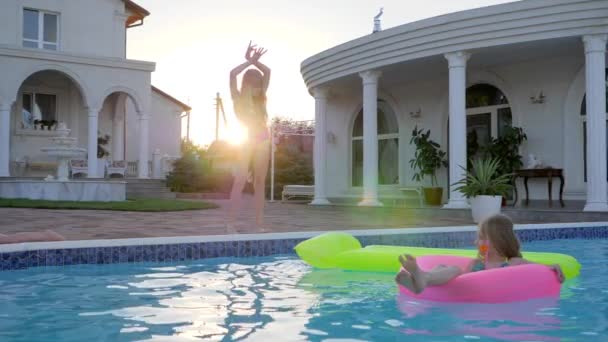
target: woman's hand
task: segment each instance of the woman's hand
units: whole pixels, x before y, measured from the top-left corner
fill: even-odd
[[[565,277],[561,268],[559,264],[555,264],[550,266],[549,266],[556,274],[560,283],[562,283],[565,281]]]
[[[253,64],[254,63],[258,62],[262,55],[263,56],[267,51],[267,50],[260,47],[254,50],[253,56],[251,56],[250,60]]]
[[[245,59],[252,64],[258,62],[261,57],[262,56],[268,51],[262,47],[256,48],[256,45],[252,45],[252,43],[250,40],[247,50],[246,49]]]
[[[250,41],[247,49],[245,54],[245,58],[246,60],[251,62],[252,57],[256,51],[255,46],[256,48],[256,45],[252,45],[252,41]]]

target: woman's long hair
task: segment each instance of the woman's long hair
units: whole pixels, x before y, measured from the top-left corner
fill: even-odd
[[[260,71],[254,69],[250,69],[245,72],[241,83],[240,96],[234,104],[237,115],[241,121],[248,125],[259,123],[260,119],[265,123],[267,119],[266,102],[266,96],[263,90],[257,95],[253,95],[253,88],[262,88],[263,76]],[[253,118],[249,116],[253,114]]]
[[[481,236],[490,241],[495,250],[502,256],[508,259],[515,257],[522,257],[520,250],[520,243],[514,232],[513,223],[510,218],[504,215],[499,214],[488,217],[480,225],[480,230]]]

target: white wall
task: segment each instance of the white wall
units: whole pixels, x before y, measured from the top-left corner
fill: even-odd
[[[181,153],[180,149],[181,139],[181,115],[184,111],[183,108],[152,90],[151,105],[150,132],[150,152],[153,153],[155,149],[160,149],[162,155],[167,154],[170,156],[179,156]]]
[[[521,150],[525,165],[528,153],[532,153],[541,158],[546,165],[564,169],[566,181],[564,194],[566,198],[580,199],[584,194],[582,128],[579,112],[584,90],[584,81],[572,84],[584,65],[583,51],[577,56],[556,56],[550,59],[536,60],[479,69],[470,68],[466,71],[469,85],[480,83],[492,84],[502,90],[508,97],[513,114],[513,125],[522,127],[528,137]],[[413,126],[431,130],[431,138],[440,143],[443,150],[447,151],[448,86],[447,62],[445,76],[421,82],[395,85],[385,89],[380,79],[379,97],[390,98],[400,121],[400,184],[413,184],[409,160],[413,157],[414,149],[409,143]],[[354,118],[361,107],[361,80],[354,81],[349,86],[331,90],[335,95],[329,99],[327,129],[337,136],[335,144],[328,144],[327,157],[328,197],[339,197],[353,192],[350,181],[350,173],[352,149],[350,140]],[[547,195],[547,179],[530,179],[529,184],[531,199],[545,199]],[[571,87],[580,88],[574,101],[575,113],[565,113],[567,97]],[[545,104],[531,104],[530,97],[538,90],[542,90],[547,97]],[[447,190],[447,169],[439,172],[438,177],[440,184]],[[559,198],[559,180],[553,179],[553,198]],[[422,117],[414,119],[410,117],[409,112],[417,110],[422,107]],[[570,141],[566,146],[563,134],[568,134]],[[525,195],[520,179],[520,198]],[[576,162],[565,166],[568,157]],[[564,117],[572,122],[568,125]]]
[[[151,97],[151,110],[149,122],[149,144],[150,162],[152,159],[152,155],[157,148],[161,151],[161,155],[180,156],[181,128],[181,121],[180,116],[184,109],[152,90]],[[127,104],[127,111],[126,159],[130,161],[134,161],[138,159],[139,143],[139,122],[138,117],[132,102],[128,99]]]
[[[0,21],[2,29],[0,31],[0,44],[22,46],[23,7],[59,13],[59,50],[66,52],[78,54],[126,58],[125,45],[126,30],[125,25],[125,9],[124,2],[119,0],[3,0],[0,3]]]

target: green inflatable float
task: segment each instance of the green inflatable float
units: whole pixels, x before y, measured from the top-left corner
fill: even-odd
[[[371,245],[363,248],[358,240],[350,234],[336,232],[323,234],[299,243],[294,249],[300,258],[312,266],[318,268],[337,268],[352,271],[385,272],[397,273],[401,266],[398,260],[398,256],[404,254],[410,254],[414,256],[435,255],[452,255],[470,257],[477,257],[477,251],[472,249],[451,249],[396,246]],[[522,256],[531,262],[549,265],[559,263],[567,280],[578,276],[581,266],[575,258],[568,255],[556,253],[526,252]]]

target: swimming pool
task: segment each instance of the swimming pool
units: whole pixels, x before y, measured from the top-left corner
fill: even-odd
[[[125,341],[138,340],[177,341],[197,339],[206,340],[237,340],[282,341],[301,340],[320,341],[336,339],[364,340],[459,341],[465,339],[558,341],[566,338],[570,340],[608,340],[608,266],[608,239],[530,241],[524,244],[525,250],[552,251],[571,254],[578,258],[582,265],[581,276],[564,284],[561,300],[555,302],[543,300],[524,303],[495,305],[452,305],[417,302],[398,296],[392,275],[312,269],[292,255],[246,258],[218,258],[167,263],[146,263],[74,266],[34,268],[0,273],[0,341],[74,341],[97,340]]]

